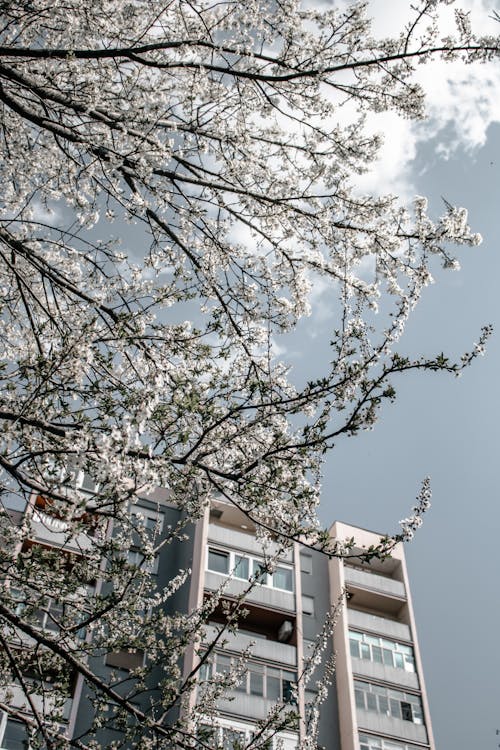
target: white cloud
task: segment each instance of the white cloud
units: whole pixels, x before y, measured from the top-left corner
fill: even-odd
[[[356,181],[360,189],[372,192],[397,194],[405,201],[415,194],[413,165],[419,143],[436,138],[436,153],[446,160],[459,149],[472,151],[485,144],[489,125],[500,121],[500,64],[498,60],[482,64],[469,65],[458,61],[448,63],[437,59],[417,69],[417,79],[426,92],[427,119],[422,122],[406,120],[390,112],[370,115],[368,128],[383,135],[384,141],[379,157],[368,174]],[[371,0],[369,11],[373,16],[373,32],[375,36],[388,36],[396,34],[403,28],[411,12],[411,3],[400,0]],[[453,14],[457,6],[470,14],[473,29],[478,33],[495,35],[500,33],[500,25],[491,18],[491,10],[484,0],[467,0],[444,8],[442,12],[442,34],[452,33],[454,29]]]

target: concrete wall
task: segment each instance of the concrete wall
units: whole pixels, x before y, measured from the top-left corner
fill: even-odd
[[[193,544],[194,528],[191,523],[182,530],[188,537],[187,541],[176,540],[162,548],[159,557],[158,572],[156,578],[159,589],[163,589],[179,570],[191,567],[194,549]],[[91,700],[93,689],[82,681],[79,676],[75,694],[74,707],[70,721],[70,730],[74,736],[85,735],[92,725],[94,712]],[[132,681],[127,679],[128,673],[124,670],[112,669],[105,664],[104,656],[90,658],[89,665],[96,675],[107,681],[112,671],[122,676],[124,682],[118,691],[124,693],[132,687]],[[167,600],[165,611],[169,614],[188,611],[189,593],[189,579],[174,595]],[[142,702],[140,698],[133,701],[141,707],[141,701],[147,709],[150,698],[154,697],[155,689],[163,675],[161,668],[153,669],[147,680],[152,689],[145,694]],[[162,506],[161,511],[164,515],[164,535],[169,525],[174,527],[183,516],[181,511],[168,506]],[[117,736],[116,732],[106,729],[102,729],[92,736],[104,747],[108,747]],[[139,503],[152,509],[158,509],[158,504],[145,500]],[[174,721],[178,713],[176,707],[167,721]]]

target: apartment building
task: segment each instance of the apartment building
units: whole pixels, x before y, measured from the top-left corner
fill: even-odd
[[[339,736],[342,750],[435,750],[406,566],[403,545],[399,543],[386,561],[373,560],[370,565],[363,564],[355,557],[342,561],[333,559],[330,563],[330,584],[333,599],[343,590],[347,590],[347,603],[341,612],[334,636],[337,655],[336,689],[339,706]],[[358,552],[377,543],[380,536],[368,531],[337,522],[331,528],[332,537],[343,539],[355,537]]]
[[[217,592],[218,602],[210,617],[203,637],[207,646],[223,630],[219,645],[199,670],[199,687],[189,700],[203,705],[204,681],[229,669],[245,653],[249,653],[242,679],[218,699],[216,721],[209,715],[198,729],[206,744],[230,750],[249,741],[259,730],[272,708],[279,703],[283,729],[261,747],[294,750],[308,732],[308,714],[314,704],[322,665],[306,685],[299,678],[323,626],[325,615],[346,590],[347,602],[341,609],[333,636],[329,641],[323,660],[336,653],[336,676],[320,709],[318,747],[330,750],[435,750],[417,640],[403,547],[398,545],[387,560],[364,564],[354,556],[345,561],[332,559],[299,543],[287,548],[263,543],[248,517],[229,504],[216,501],[197,524],[185,527],[187,539],[165,547],[152,567],[161,589],[178,569],[191,566],[192,576],[167,605],[173,610],[190,612]],[[69,541],[65,530],[39,497],[28,511],[32,516],[30,543],[68,550],[74,555],[83,554],[92,542],[92,529]],[[63,731],[72,736],[83,736],[93,717],[92,698],[81,677],[76,677],[65,708]],[[178,523],[183,514],[169,503],[167,494],[161,491],[139,500],[135,508],[143,521],[159,530]],[[142,664],[146,654],[124,650],[92,658],[94,672],[104,678],[112,672],[122,674],[125,682],[129,671]],[[0,714],[0,750],[19,750],[26,747],[23,725],[5,714]],[[379,541],[379,535],[338,522],[332,525],[331,536],[340,539],[355,537],[359,552]],[[184,656],[184,674],[190,674],[203,652],[203,644],[192,644]],[[244,613],[233,633],[225,630],[228,614],[244,597]],[[115,738],[106,726],[96,738],[104,746]],[[46,616],[39,626],[50,629],[57,618],[57,602],[53,602],[55,619]],[[132,548],[128,553],[131,560],[138,552]]]

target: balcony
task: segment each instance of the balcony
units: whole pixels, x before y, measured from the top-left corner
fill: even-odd
[[[245,601],[256,603],[262,606],[280,610],[291,613],[295,613],[295,596],[293,593],[269,587],[264,585],[256,584],[253,589],[245,596]],[[248,582],[234,579],[229,579],[224,575],[210,571],[205,571],[205,588],[209,590],[217,590],[222,584],[226,583],[224,590],[224,595],[236,597],[240,596],[248,587]]]
[[[297,663],[297,652],[294,646],[276,641],[240,634],[223,633],[222,640],[226,642],[224,648],[224,652],[229,651],[240,653],[250,646],[252,657],[259,658],[266,662],[273,662],[289,666],[295,668]],[[216,636],[218,631],[216,627],[211,626],[207,626],[205,630],[206,634],[204,641],[209,644]]]
[[[225,527],[211,523],[208,529],[208,541],[214,543],[218,544],[226,548],[235,549],[242,552],[252,553],[258,556],[262,557],[263,553],[262,543],[251,534],[238,531],[237,529]],[[291,548],[280,555],[280,560],[286,561],[292,564],[293,558],[293,554]],[[273,554],[277,549],[276,545],[271,545],[267,550],[268,554]]]
[[[352,657],[351,661],[353,673],[357,676],[365,677],[371,680],[387,682],[403,687],[415,689],[419,688],[418,675],[414,672],[410,672],[403,669],[397,669],[394,667],[363,659]]]
[[[428,741],[426,729],[424,725],[414,723],[410,721],[406,721],[367,710],[356,709],[358,728],[404,740],[409,741],[426,744]]]
[[[406,597],[404,584],[400,581],[377,574],[367,570],[363,570],[345,565],[344,568],[345,582],[354,586],[376,592],[386,595],[403,599]]]
[[[19,685],[12,684],[0,691],[0,700],[5,702],[10,706],[22,712],[32,713],[31,706],[25,693]],[[55,700],[50,694],[50,690],[46,690],[45,695],[30,693],[30,699],[35,710],[41,714],[48,712],[55,709]],[[62,719],[68,720],[73,702],[69,697],[64,704],[62,714]]]
[[[88,535],[81,533],[75,536],[70,536],[68,532],[68,524],[60,519],[36,508],[33,512],[31,519],[31,529],[30,538],[32,539],[54,547],[83,554],[91,548],[92,544],[92,540]]]
[[[347,608],[349,626],[350,625],[364,632],[369,631],[392,638],[397,641],[412,642],[410,627],[406,624],[353,609]]]
[[[241,717],[247,720],[261,720],[266,718],[270,710],[277,705],[275,701],[259,696],[242,693],[234,691],[226,697],[220,698],[217,702],[218,708],[221,712],[235,716]],[[288,703],[283,709],[283,716],[288,710],[297,711],[297,706]]]

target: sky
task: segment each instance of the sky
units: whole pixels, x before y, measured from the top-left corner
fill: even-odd
[[[435,65],[421,76],[428,93],[428,121],[416,125],[385,114],[371,124],[385,133],[386,142],[379,162],[362,187],[406,196],[427,195],[433,216],[443,213],[443,199],[468,208],[471,227],[483,235],[482,246],[459,252],[461,272],[442,271],[435,274],[436,283],[425,291],[398,347],[400,353],[433,355],[443,351],[454,356],[470,350],[483,324],[492,323],[495,329],[484,358],[479,358],[460,378],[439,374],[404,376],[397,384],[397,404],[385,407],[374,430],[339,442],[325,464],[320,516],[325,526],[337,519],[381,532],[397,532],[399,520],[408,515],[423,478],[430,474],[433,491],[432,508],[406,553],[437,750],[495,750],[500,741],[494,730],[500,726],[500,663],[497,644],[500,614],[498,541],[500,526],[498,469],[500,414],[500,309],[498,288],[500,277],[500,213],[500,63],[475,67]],[[376,0],[372,3],[377,31],[387,34],[401,21],[410,4],[404,0]],[[496,6],[477,1],[460,4],[472,10],[483,31],[500,32],[500,28],[488,18]],[[328,335],[330,321],[320,303],[307,325],[319,341]],[[303,328],[303,347],[295,359],[295,371],[299,376],[314,355],[315,343]]]

